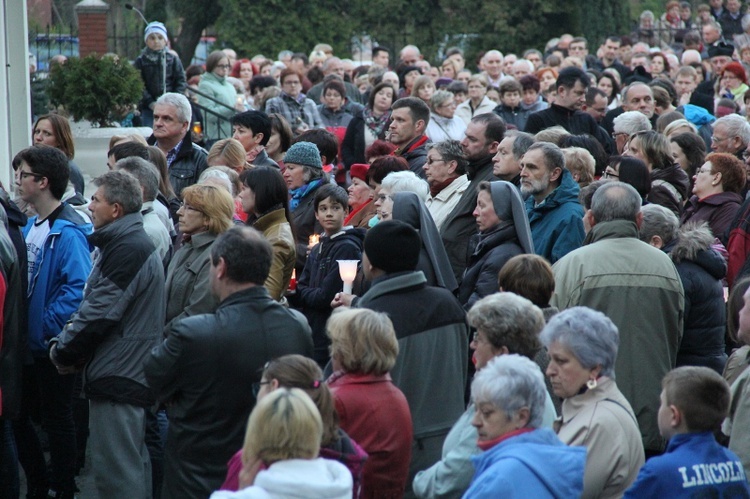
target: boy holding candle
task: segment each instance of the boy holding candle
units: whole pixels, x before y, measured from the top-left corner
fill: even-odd
[[[342,226],[347,213],[348,195],[343,188],[330,184],[319,187],[315,195],[314,206],[316,219],[326,233],[320,237],[319,243],[312,248],[303,271],[297,280],[297,291],[288,298],[291,305],[301,310],[307,318],[313,333],[314,350],[314,358],[322,367],[329,361],[329,349],[330,339],[326,336],[325,324],[332,311],[330,304],[336,294],[344,288],[339,272],[338,260],[361,260],[363,242],[365,230]]]

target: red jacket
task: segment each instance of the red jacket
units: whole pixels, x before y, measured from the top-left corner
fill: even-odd
[[[336,408],[340,421],[340,427],[368,453],[369,457],[364,466],[362,498],[402,499],[408,477],[413,432],[411,416],[405,396],[392,382],[389,374],[379,376],[336,372],[329,378],[328,383],[335,397]]]

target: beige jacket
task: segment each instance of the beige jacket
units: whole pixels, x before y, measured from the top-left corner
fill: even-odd
[[[458,177],[434,197],[430,194],[424,202],[433,219],[438,230],[442,230],[442,226],[457,204],[468,187],[470,183],[466,174]]]
[[[264,284],[273,299],[282,303],[286,303],[285,293],[289,286],[296,259],[296,245],[291,226],[286,218],[284,209],[280,208],[264,215],[253,223],[254,228],[262,232],[264,237],[271,243],[273,250],[273,258],[269,275]]]
[[[629,403],[619,390],[614,380],[606,377],[600,377],[596,388],[588,390],[584,393],[564,400],[562,407],[562,417],[554,424],[559,437],[567,445],[587,447],[587,455],[582,498],[620,498],[626,489],[632,484],[644,462],[644,451],[636,418]]]

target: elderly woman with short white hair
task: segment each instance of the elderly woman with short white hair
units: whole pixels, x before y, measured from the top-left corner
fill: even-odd
[[[478,436],[477,445],[485,452],[472,458],[476,473],[463,498],[496,497],[580,497],[583,485],[583,476],[586,454],[583,448],[564,445],[552,430],[539,428],[541,424],[546,390],[541,372],[534,362],[518,355],[504,355],[493,359],[476,376],[472,384],[472,396],[476,409],[472,421]]]
[[[389,220],[392,219],[393,198],[391,197],[397,192],[414,192],[423,203],[429,194],[429,184],[411,171],[400,171],[390,173],[384,178],[381,184],[380,190],[374,204],[376,208],[379,221]]]
[[[453,93],[446,90],[438,90],[431,97],[429,102],[431,114],[429,122],[424,132],[432,142],[439,142],[447,140],[455,140],[459,141],[463,139],[467,125],[462,119],[455,115],[455,112],[457,107]]]
[[[516,353],[532,360],[541,346],[538,336],[545,323],[542,311],[529,300],[510,292],[499,292],[477,301],[468,314],[468,322],[476,331],[470,346],[474,350],[473,361],[479,373],[496,357]],[[475,472],[470,459],[481,452],[477,444],[477,430],[471,424],[476,411],[475,403],[470,403],[464,413],[455,423],[444,441],[441,460],[429,468],[418,473],[413,482],[413,490],[418,498],[447,497],[460,497],[469,486]],[[550,397],[545,388],[541,427],[550,428],[557,415]]]
[[[602,313],[585,307],[573,307],[554,316],[541,333],[541,340],[549,352],[550,361],[546,371],[556,395],[563,398],[562,415],[556,424],[558,435],[562,441],[571,446],[584,446],[587,450],[586,467],[582,498],[619,498],[635,479],[644,461],[644,453],[640,431],[632,407],[616,386],[614,369],[619,343],[619,332],[613,322]]]

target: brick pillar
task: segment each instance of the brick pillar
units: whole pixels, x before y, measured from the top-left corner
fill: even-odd
[[[78,20],[79,53],[82,58],[94,52],[102,55],[108,51],[107,34],[107,17],[110,6],[101,0],[83,0],[76,5],[75,9]]]

